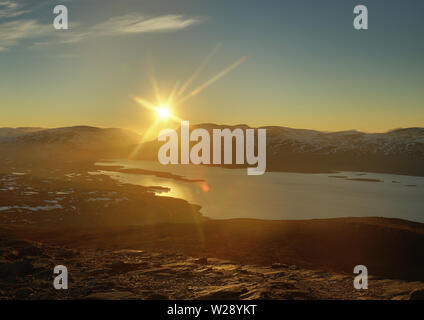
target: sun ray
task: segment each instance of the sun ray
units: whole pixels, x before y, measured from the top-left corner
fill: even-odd
[[[181,103],[198,94],[205,89],[218,80],[224,76],[229,72],[238,66],[246,61],[247,61],[250,56],[249,55],[241,58],[231,65],[216,75],[194,90],[192,92],[181,99],[177,101],[177,104],[181,104]]]
[[[221,44],[218,44],[207,57],[203,60],[201,64],[195,71],[192,75],[185,83],[178,92],[178,95],[182,95],[190,84],[195,80],[200,73],[206,66],[210,60],[219,50],[221,46]]]
[[[220,47],[219,44],[205,59],[199,67],[179,90],[179,81],[174,85],[173,89],[165,101],[160,94],[159,87],[156,81],[152,60],[150,58],[148,65],[151,75],[150,80],[153,87],[156,100],[156,103],[150,101],[146,99],[138,97],[132,97],[139,105],[148,110],[156,112],[157,116],[153,123],[147,129],[142,136],[141,140],[131,153],[129,158],[133,158],[138,153],[144,142],[146,142],[154,130],[158,130],[160,122],[171,120],[177,122],[181,122],[181,120],[178,116],[174,115],[171,108],[176,106],[199,93],[224,76],[229,72],[246,61],[249,57],[249,55],[241,58],[213,77],[184,97],[176,101],[174,101],[177,95],[181,95],[187,88],[190,84],[199,74],[216,53]],[[201,187],[203,191],[207,192],[209,189],[207,185]]]
[[[150,55],[148,62],[148,68],[150,76],[150,82],[152,85],[156,99],[157,103],[161,103],[161,97],[159,88],[158,84],[156,80],[155,70],[151,56]]]
[[[145,138],[149,137],[151,132],[155,129],[156,129],[159,123],[160,119],[156,119],[150,127],[142,134],[141,139],[134,149],[131,153],[129,157],[129,159],[130,159],[134,158],[139,151],[143,144],[143,143],[147,141],[147,139]]]
[[[167,105],[170,106],[173,104],[173,101],[178,89],[179,83],[178,81],[175,85],[168,98]]]
[[[155,111],[157,107],[156,106],[156,105],[149,101],[138,97],[134,97],[133,99],[138,103],[144,107],[150,110],[151,110]]]

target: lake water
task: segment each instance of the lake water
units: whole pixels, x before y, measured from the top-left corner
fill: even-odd
[[[145,186],[160,186],[170,188],[169,192],[156,193],[160,195],[181,198],[198,205],[202,206],[201,212],[206,216],[225,219],[230,218],[289,219],[316,219],[320,218],[376,216],[400,218],[424,223],[424,177],[372,173],[342,172],[335,174],[311,174],[268,172],[261,176],[248,176],[246,169],[228,169],[189,165],[162,165],[156,162],[125,160],[115,160],[111,162],[99,162],[98,165],[121,165],[127,168],[139,168],[149,170],[170,172],[191,179],[204,179],[206,182],[188,182],[146,175],[132,174],[104,171],[113,178],[123,182]],[[330,176],[345,176],[349,178],[378,179],[383,182],[354,181]]]

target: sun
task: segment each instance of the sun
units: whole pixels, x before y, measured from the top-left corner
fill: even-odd
[[[165,105],[162,105],[158,107],[157,106],[156,111],[157,113],[159,118],[165,120],[172,116],[169,110],[169,107]]]

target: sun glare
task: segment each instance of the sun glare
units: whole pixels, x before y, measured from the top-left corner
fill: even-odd
[[[206,58],[202,63],[199,68],[193,73],[180,89],[179,82],[176,82],[173,89],[167,98],[160,95],[160,91],[158,85],[154,76],[150,79],[152,83],[156,100],[152,102],[144,98],[138,97],[133,97],[134,100],[140,105],[146,109],[157,113],[156,117],[143,135],[142,139],[136,148],[135,148],[130,157],[134,155],[138,152],[139,148],[146,139],[150,139],[153,132],[159,128],[161,122],[173,121],[179,123],[183,120],[173,113],[182,103],[195,96],[221,78],[229,72],[247,60],[249,56],[243,57],[204,83],[193,90],[183,95],[192,83],[219,49],[218,45]],[[153,67],[151,64],[150,66],[152,74],[154,74]],[[209,191],[207,186],[202,189]]]
[[[168,107],[166,106],[159,106],[156,110],[158,114],[159,118],[164,119],[166,119],[170,117],[171,115]]]

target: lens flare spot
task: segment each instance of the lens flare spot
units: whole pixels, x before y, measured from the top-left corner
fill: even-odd
[[[203,192],[209,192],[210,188],[206,182],[202,182],[201,184],[200,182],[200,187]]]

